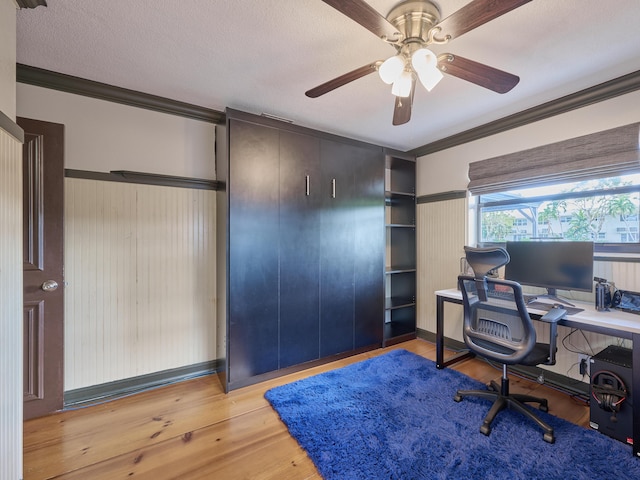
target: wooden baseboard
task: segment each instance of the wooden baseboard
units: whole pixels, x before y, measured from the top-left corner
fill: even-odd
[[[222,363],[219,359],[190,365],[125,379],[72,390],[64,392],[64,410],[87,406],[107,401],[178,382],[218,372]]]
[[[227,385],[228,389],[226,393],[236,389],[259,383],[308,369],[359,354],[381,348],[381,344],[374,344],[345,352],[324,357],[318,359],[276,370],[257,375],[232,382]]]

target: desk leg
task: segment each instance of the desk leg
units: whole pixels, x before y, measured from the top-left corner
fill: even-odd
[[[632,419],[633,425],[632,435],[633,437],[633,455],[640,458],[640,334],[634,333],[632,337],[633,346],[632,347],[632,383],[631,387],[633,403]]]
[[[444,361],[444,318],[444,298],[438,295],[437,297],[436,316],[436,367],[439,369],[445,368]]]
[[[445,362],[444,357],[444,305],[445,297],[436,296],[437,300],[436,311],[436,367],[439,369],[443,369],[448,366],[468,358],[476,356],[470,351],[460,353],[450,356]]]

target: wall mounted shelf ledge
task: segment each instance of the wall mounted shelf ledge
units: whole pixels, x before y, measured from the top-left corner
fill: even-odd
[[[20,8],[35,8],[39,6],[42,6],[47,7],[47,4],[45,0],[16,0],[16,2]]]
[[[122,170],[112,171],[109,174],[119,176],[126,180],[135,183],[180,187],[213,190],[218,190],[220,187],[220,182],[213,180],[189,177],[185,177],[165,175]]]
[[[161,186],[211,190],[224,190],[224,182],[219,182],[215,180],[147,173],[121,170],[108,172],[110,173],[70,169],[65,169],[65,177],[113,182],[134,183]]]

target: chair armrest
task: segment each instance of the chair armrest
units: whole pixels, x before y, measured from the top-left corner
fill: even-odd
[[[557,325],[560,319],[561,319],[566,315],[567,311],[561,308],[553,308],[540,318],[540,320],[550,324],[549,353],[549,359],[546,365],[553,365],[556,363],[555,356],[557,348],[556,346],[557,330]]]
[[[545,315],[540,318],[540,320],[548,323],[556,323],[566,315],[567,311],[561,308],[553,308],[548,311]]]

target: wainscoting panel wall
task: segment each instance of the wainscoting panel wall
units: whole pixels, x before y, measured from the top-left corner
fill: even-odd
[[[466,228],[468,224],[468,207],[465,199],[418,203],[417,210],[418,297],[417,302],[418,328],[435,334],[436,324],[436,305],[434,291],[454,287],[460,268],[459,260],[464,254],[463,247],[467,239]],[[559,327],[557,362],[555,366],[544,368],[579,381],[589,382],[589,378],[580,375],[577,351],[592,355],[612,344],[631,348],[631,342],[609,336]],[[595,261],[594,266],[594,274],[615,282],[618,288],[640,292],[640,263],[615,261],[608,257],[606,261]],[[445,303],[445,336],[462,342],[462,306]],[[592,293],[570,292],[571,299],[594,302]],[[537,332],[543,337],[549,334],[543,330],[545,326],[536,322]]]
[[[23,415],[22,328],[22,167],[22,144],[13,137],[0,128],[0,330],[2,334],[0,340],[0,415],[0,478],[18,479],[22,477],[22,419]]]
[[[610,260],[608,261],[599,261],[595,262],[594,271],[595,275],[615,283],[616,287],[623,290],[628,290],[636,292],[640,292],[640,258],[636,258],[634,262],[626,261],[627,262]]]
[[[65,294],[65,391],[205,362],[216,359],[215,267],[215,191],[68,178],[65,182],[65,275],[67,284]]]
[[[436,305],[434,292],[437,290],[455,287],[460,268],[459,260],[464,254],[464,247],[467,236],[467,198],[455,199],[417,204],[417,328],[435,333],[436,325]],[[445,334],[451,338],[462,339],[461,314],[455,315],[455,310],[446,312]]]

